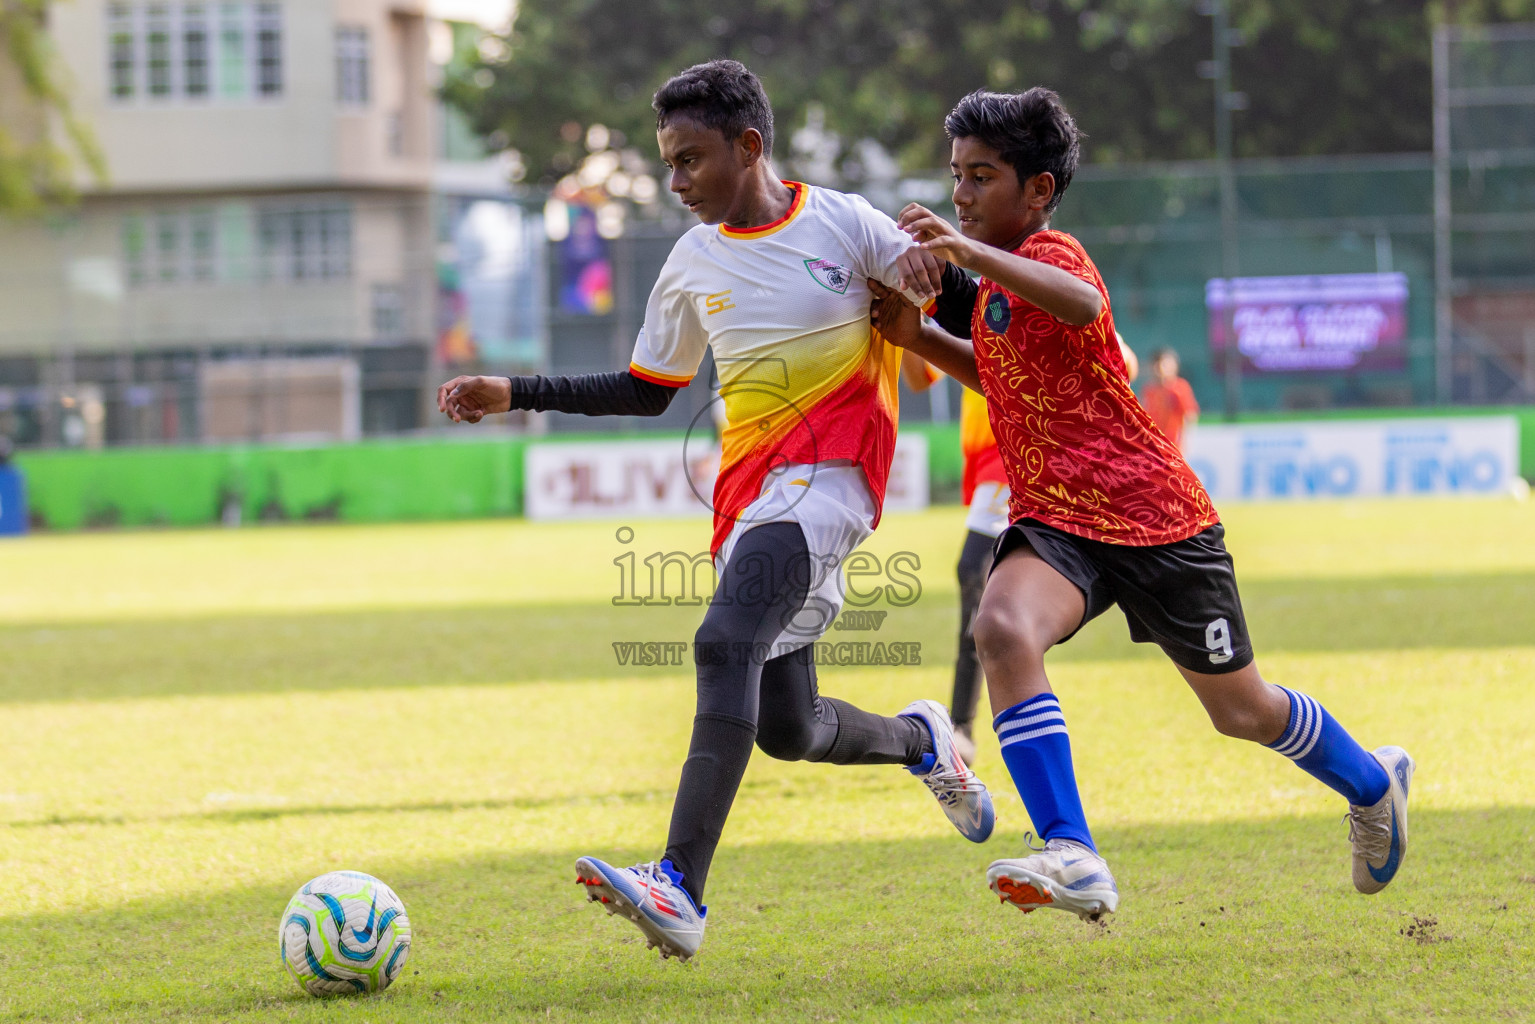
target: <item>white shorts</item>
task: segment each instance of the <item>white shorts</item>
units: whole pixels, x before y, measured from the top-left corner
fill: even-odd
[[[973,493],[965,524],[967,529],[993,538],[1000,536],[1009,524],[1009,508],[1010,490],[1008,485],[992,481],[984,481],[977,484]]]
[[[813,464],[789,464],[765,477],[759,497],[742,512],[716,557],[716,569],[721,577],[740,537],[751,528],[775,522],[794,522],[800,525],[811,559],[813,578],[805,606],[773,643],[773,657],[794,651],[819,639],[837,618],[846,596],[842,562],[872,534],[877,508],[863,470],[845,459]]]

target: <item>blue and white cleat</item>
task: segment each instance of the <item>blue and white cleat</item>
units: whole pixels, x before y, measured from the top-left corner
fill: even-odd
[[[1407,851],[1408,837],[1407,807],[1410,784],[1416,765],[1406,751],[1397,746],[1384,746],[1374,751],[1373,755],[1386,771],[1390,781],[1388,791],[1378,802],[1368,807],[1351,805],[1347,817],[1350,825],[1349,836],[1352,847],[1352,874],[1355,887],[1360,893],[1373,894],[1385,888],[1394,878]]]
[[[918,700],[907,706],[897,717],[915,717],[925,724],[932,736],[935,753],[925,756],[922,762],[907,769],[924,783],[939,802],[945,814],[963,836],[973,842],[984,842],[991,836],[995,823],[994,807],[987,788],[966,765],[956,748],[952,723],[945,706],[933,700]]]
[[[696,908],[690,896],[677,884],[681,877],[667,860],[643,864],[628,868],[615,868],[596,858],[584,857],[577,860],[577,883],[585,886],[589,901],[604,903],[609,914],[620,913],[636,924],[647,938],[647,948],[659,948],[663,959],[674,956],[685,962],[697,952],[703,936],[707,908]]]
[[[1028,913],[1040,907],[1048,907],[1076,913],[1083,921],[1095,921],[1118,908],[1117,887],[1104,859],[1089,847],[1073,840],[1053,839],[1026,858],[995,860],[987,870],[988,885],[1001,899]]]

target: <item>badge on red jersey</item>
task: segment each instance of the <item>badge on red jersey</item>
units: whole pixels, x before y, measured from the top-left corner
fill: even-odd
[[[1005,295],[996,292],[989,300],[984,311],[984,323],[993,331],[999,334],[1005,333],[1010,323],[1011,317],[1010,303]]]

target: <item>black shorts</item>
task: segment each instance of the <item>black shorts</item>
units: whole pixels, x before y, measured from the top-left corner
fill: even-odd
[[[994,548],[992,569],[1013,550],[1026,545],[1081,590],[1086,606],[1083,618],[1071,635],[1117,602],[1124,611],[1133,642],[1156,642],[1176,664],[1193,672],[1215,674],[1236,672],[1254,661],[1231,558],[1223,544],[1224,528],[1219,523],[1190,538],[1170,544],[1147,546],[1111,544],[1079,537],[1028,518],[1013,522],[998,538]]]

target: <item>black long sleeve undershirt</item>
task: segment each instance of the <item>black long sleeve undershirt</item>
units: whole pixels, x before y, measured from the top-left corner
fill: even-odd
[[[935,301],[936,305],[932,318],[948,333],[960,338],[970,339],[973,310],[978,296],[979,284],[958,266],[946,262],[942,272],[942,291]]]
[[[626,370],[593,374],[550,376],[539,375],[511,377],[511,410],[554,411],[592,416],[617,415],[658,416],[665,412],[680,388],[656,384],[639,378]]]

